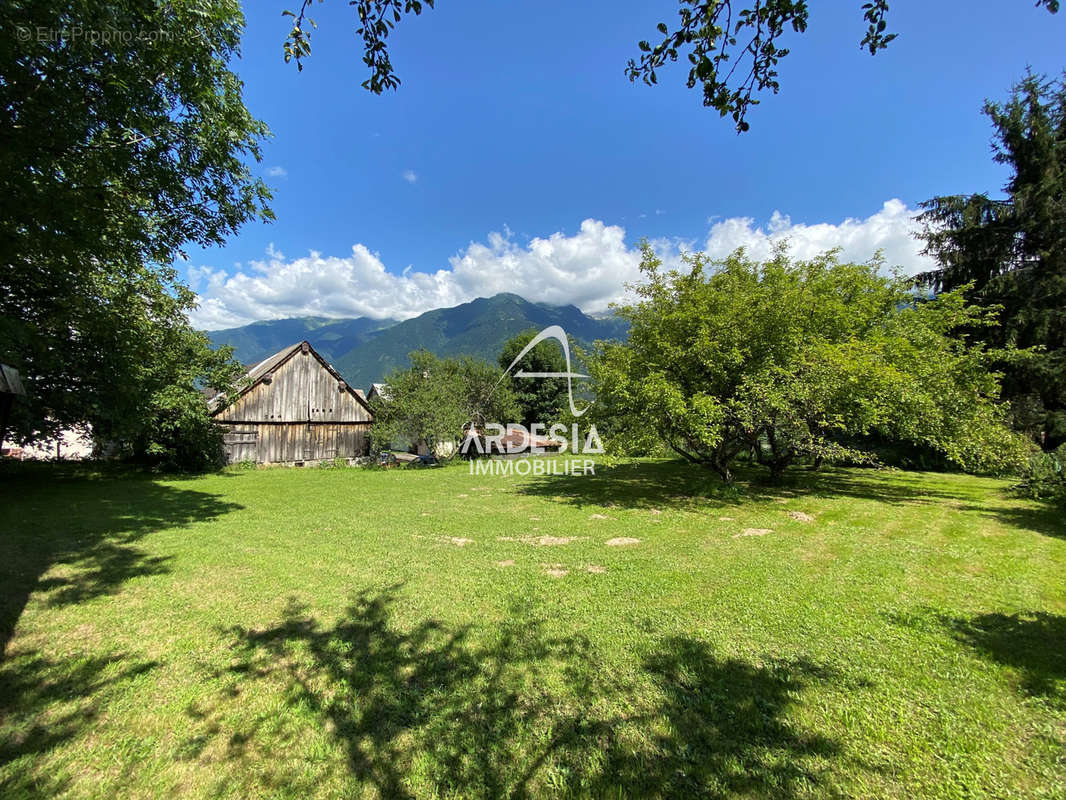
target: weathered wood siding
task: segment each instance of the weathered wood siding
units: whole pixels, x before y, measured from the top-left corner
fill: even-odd
[[[269,379],[254,386],[229,407],[215,415],[215,420],[224,426],[228,462],[233,463],[249,460],[259,463],[285,463],[365,456],[369,451],[369,434],[371,415],[350,389],[311,352],[297,351],[276,368]]]
[[[218,421],[263,422],[370,422],[370,414],[346,386],[325,368],[312,353],[297,352],[278,367],[269,383],[264,382],[255,386],[232,405],[215,416]]]
[[[227,426],[223,438],[228,463],[238,463],[246,461],[258,462],[258,433],[256,429],[243,426]]]
[[[286,463],[360,457],[369,453],[369,440],[370,422],[360,423],[222,423],[228,431],[224,434],[228,462],[253,461],[257,463]]]

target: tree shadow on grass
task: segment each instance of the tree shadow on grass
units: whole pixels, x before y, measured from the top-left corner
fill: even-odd
[[[42,769],[38,759],[44,754],[91,729],[100,713],[105,711],[109,702],[125,685],[159,666],[157,661],[133,660],[124,653],[111,653],[100,656],[67,658],[55,660],[31,652],[17,655],[0,664],[0,796],[7,798],[30,797],[54,797],[67,788],[70,777],[47,766]]]
[[[952,491],[929,487],[928,477],[920,473],[909,473],[893,470],[824,468],[818,471],[798,468],[786,473],[781,483],[771,484],[763,471],[743,466],[737,469],[737,481],[728,486],[710,471],[681,461],[637,461],[608,466],[597,465],[595,475],[576,479],[570,476],[546,476],[519,485],[517,492],[581,506],[591,505],[641,509],[654,508],[697,509],[716,508],[750,502],[768,502],[795,497],[845,497],[894,504],[923,504],[944,501],[974,501],[982,495],[964,490]]]
[[[299,730],[277,731],[275,702],[253,723],[236,723],[238,698],[284,696],[288,721],[306,731],[325,731],[346,756],[345,792],[374,788],[380,797],[402,798],[420,795],[502,798],[544,796],[724,797],[738,795],[795,796],[820,785],[827,759],[842,758],[840,745],[824,736],[804,733],[788,721],[789,710],[808,687],[837,679],[833,672],[806,661],[770,660],[764,665],[717,657],[706,642],[684,636],[661,639],[634,672],[609,667],[583,636],[551,636],[542,623],[516,607],[499,628],[450,627],[430,619],[406,628],[394,621],[392,609],[401,587],[393,586],[378,592],[361,592],[339,622],[324,628],[302,607],[291,601],[280,623],[260,630],[234,630],[236,659],[226,676],[231,684],[209,711],[193,709],[186,757],[197,758],[210,746],[239,762],[229,792],[256,793],[246,782],[254,778],[297,791],[314,787],[299,754],[288,752],[300,766],[286,768],[278,757],[278,740],[302,740]]]
[[[4,514],[4,531],[0,541],[0,659],[32,592],[45,592],[48,605],[57,606],[83,602],[94,597],[118,591],[123,583],[135,577],[160,574],[168,570],[167,559],[148,554],[135,543],[156,530],[213,519],[242,507],[213,494],[163,485],[145,474],[100,475],[78,467],[55,465],[28,465],[18,470],[6,464],[0,484],[0,506]],[[56,566],[63,566],[63,576],[43,577]]]
[[[1014,528],[1030,530],[1046,536],[1058,538],[1066,538],[1066,509],[1045,501],[1031,500],[1024,500],[1011,503],[987,503],[971,506],[964,506],[963,510],[972,511],[987,519],[991,519],[1003,525]]]
[[[950,616],[927,604],[885,614],[885,619],[892,624],[940,639],[946,632],[954,639],[970,648],[982,659],[1014,668],[1018,675],[1017,689],[1029,697],[1044,698],[1053,703],[1066,708],[1066,617],[1042,611],[1026,611],[1013,614],[998,613],[984,613],[971,616]]]
[[[1013,614],[987,613],[968,618],[945,619],[944,623],[958,640],[968,645],[984,658],[1012,667],[1019,672],[1019,689],[1028,696],[1045,698],[1059,707],[1066,708],[1066,617],[1040,611]]]

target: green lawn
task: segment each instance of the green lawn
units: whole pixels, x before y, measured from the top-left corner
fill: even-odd
[[[781,488],[742,483],[734,490],[675,462],[641,462],[599,469],[597,477],[472,478],[463,466],[431,470],[261,470],[170,480],[47,469],[5,470],[0,478],[3,514],[0,553],[0,793],[1,797],[559,797],[1064,797],[1066,774],[1066,520],[1050,509],[1009,496],[1004,481],[938,474],[844,470],[799,474]],[[608,540],[629,537],[639,543],[608,547]]]

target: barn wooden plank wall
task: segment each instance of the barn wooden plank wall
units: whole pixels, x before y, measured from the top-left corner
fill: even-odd
[[[299,424],[279,423],[269,424],[225,423],[228,430],[225,436],[229,462],[254,461],[258,463],[288,463],[360,457],[369,451],[370,423],[307,423]]]
[[[358,457],[368,454],[371,415],[346,384],[309,348],[302,350],[298,344],[267,377],[252,387],[232,405],[216,414],[215,419],[227,429],[224,435],[228,462],[287,463]]]

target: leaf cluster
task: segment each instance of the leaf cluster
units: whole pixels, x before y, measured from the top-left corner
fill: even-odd
[[[126,451],[154,455],[194,411],[199,425],[207,416],[197,388],[207,382],[221,386],[237,368],[227,354],[210,353],[206,338],[190,329],[186,314],[197,298],[178,278],[173,263],[188,245],[218,245],[250,219],[271,218],[268,188],[250,172],[268,128],[243,105],[241,82],[228,66],[238,53],[243,20],[237,0],[119,0],[103,4],[88,0],[13,0],[0,5],[0,112],[0,171],[6,176],[0,211],[0,359],[21,371],[28,397],[16,406],[14,438],[24,441],[47,438],[61,428],[85,424]]]
[[[482,429],[486,422],[509,422],[519,419],[520,410],[509,380],[501,377],[500,371],[491,365],[472,357],[442,358],[424,350],[409,354],[410,368],[393,370],[386,378],[386,392],[373,400],[374,423],[372,433],[372,448],[377,451],[423,442],[434,452],[444,453],[460,442],[468,425]]]
[[[810,11],[807,0],[753,0],[747,5],[727,0],[678,0],[678,20],[674,27],[660,21],[656,31],[662,38],[653,45],[648,39],[638,42],[639,57],[628,61],[625,70],[628,79],[657,85],[659,69],[683,55],[690,65],[686,83],[689,88],[702,87],[703,104],[732,119],[738,133],[748,131],[747,112],[760,102],[757,95],[764,91],[779,92],[778,63],[791,52],[780,44],[789,31],[799,34],[806,32]],[[424,8],[434,8],[434,0],[350,0],[359,21],[356,31],[363,43],[363,61],[371,73],[361,86],[376,95],[400,85],[388,54],[388,36],[405,15],[419,16]],[[862,4],[863,21],[868,25],[859,46],[873,55],[886,48],[898,35],[888,31],[888,0],[870,0]],[[315,0],[302,0],[299,10],[281,12],[294,21],[284,44],[284,61],[295,60],[299,70],[303,69],[303,59],[310,55],[310,30],[316,23],[306,15]],[[1037,0],[1035,5],[1057,14],[1060,0]]]
[[[424,8],[433,9],[435,0],[350,0],[349,5],[354,7],[359,21],[356,33],[363,41],[363,62],[369,69],[370,75],[360,86],[374,94],[381,94],[387,89],[397,89],[401,82],[392,65],[388,50],[387,39],[397,23],[407,14],[420,16]],[[281,14],[292,19],[292,27],[283,46],[284,59],[287,64],[294,59],[300,72],[303,68],[303,59],[311,54],[310,33],[306,27],[316,28],[316,24],[307,14],[315,0],[303,0],[298,11],[285,10]]]
[[[880,263],[840,264],[834,252],[808,261],[792,261],[783,245],[767,263],[754,262],[741,249],[719,263],[697,253],[682,256],[683,269],[665,270],[653,250],[645,244],[642,267],[646,281],[634,288],[640,301],[618,311],[631,325],[627,344],[600,344],[588,362],[596,396],[595,415],[627,430],[627,445],[657,439],[688,460],[713,469],[729,481],[734,460],[748,453],[776,475],[799,460],[872,462],[872,454],[851,442],[873,432],[891,439],[921,443],[944,453],[960,467],[977,470],[1009,469],[1021,459],[1025,450],[1004,427],[996,374],[987,370],[989,352],[950,335],[957,327],[992,324],[990,311],[966,305],[957,293],[926,300],[908,289],[904,281],[880,275]]]

